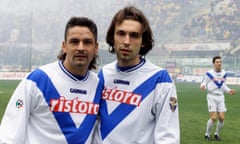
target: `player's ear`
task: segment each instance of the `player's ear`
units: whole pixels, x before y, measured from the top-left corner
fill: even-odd
[[[66,44],[64,40],[62,43],[62,47],[61,48],[64,54],[66,51]]]
[[[96,43],[95,50],[95,55],[99,54],[98,53],[98,49],[99,45],[100,44]]]

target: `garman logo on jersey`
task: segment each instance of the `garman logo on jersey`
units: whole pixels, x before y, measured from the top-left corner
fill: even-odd
[[[87,95],[87,91],[85,90],[78,89],[74,88],[70,88],[70,93],[75,93]]]
[[[62,96],[58,99],[51,99],[50,102],[50,110],[54,112],[66,112],[75,113],[90,114],[97,115],[99,108],[99,104],[95,104],[90,102],[82,101],[81,102],[78,98],[72,99],[74,100],[69,100],[67,99],[63,96]]]
[[[113,83],[115,84],[119,84],[128,85],[131,83],[128,81],[118,79],[114,79]]]
[[[176,110],[177,106],[177,99],[174,97],[170,97],[169,103],[171,111],[174,112]]]
[[[142,96],[138,94],[135,94],[131,92],[119,90],[115,88],[114,89],[110,89],[104,88],[103,92],[102,99],[109,100],[117,102],[124,103],[131,105],[139,106],[141,102],[142,98]]]

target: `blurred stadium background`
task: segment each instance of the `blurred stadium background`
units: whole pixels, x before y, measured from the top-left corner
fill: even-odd
[[[229,73],[228,83],[239,92],[240,78],[240,0],[98,0],[43,0],[39,1],[29,0],[1,0],[0,11],[0,83],[0,121],[8,101],[18,82],[30,71],[41,65],[57,60],[57,55],[60,49],[63,38],[65,23],[72,16],[86,16],[91,18],[97,23],[99,30],[99,39],[100,47],[99,54],[100,58],[99,61],[100,67],[105,64],[111,62],[115,57],[108,52],[108,47],[105,42],[105,34],[112,17],[118,10],[126,5],[134,5],[142,9],[148,18],[153,30],[155,39],[155,46],[152,51],[147,57],[156,64],[168,70],[172,75],[176,82],[192,82],[190,83],[176,83],[179,100],[179,104],[181,128],[181,143],[186,144],[202,144],[205,125],[208,116],[206,104],[206,93],[199,91],[199,84],[191,84],[200,82],[204,73],[210,68],[212,68],[212,57],[216,55],[222,56],[223,60],[223,68]],[[223,143],[234,144],[239,143],[239,96],[238,92],[237,95],[232,97],[226,96],[226,102],[229,110],[223,132]],[[214,141],[210,143],[219,143]]]
[[[108,47],[105,42],[105,33],[113,15],[121,8],[126,5],[133,5],[139,7],[145,13],[149,20],[153,30],[155,39],[155,46],[151,53],[147,56],[153,62],[169,71],[177,82],[187,81],[188,82],[200,82],[204,73],[210,68],[212,68],[212,57],[216,55],[222,56],[223,60],[223,67],[229,74],[228,84],[240,84],[240,20],[240,0],[159,0],[155,1],[137,0],[117,0],[119,1],[103,0],[99,1],[91,0],[86,1],[82,0],[46,0],[38,1],[24,0],[20,2],[16,0],[3,0],[1,4],[0,15],[1,15],[0,28],[0,79],[21,79],[26,73],[39,66],[57,60],[57,55],[60,49],[63,38],[64,27],[68,19],[72,16],[86,16],[91,18],[97,23],[99,30],[99,39],[100,47],[99,54],[100,58],[99,61],[100,67],[105,64],[111,62],[115,57],[108,52]]]

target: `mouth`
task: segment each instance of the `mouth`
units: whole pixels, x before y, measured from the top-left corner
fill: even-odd
[[[74,55],[74,59],[75,58],[79,60],[87,59],[87,55],[85,54],[78,54]]]
[[[131,53],[131,51],[127,49],[120,49],[120,51],[123,55],[127,55]]]

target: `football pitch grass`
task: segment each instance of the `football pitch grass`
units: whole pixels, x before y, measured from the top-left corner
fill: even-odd
[[[206,96],[206,92],[199,89],[199,84],[187,83],[176,83],[178,98],[179,111],[181,136],[181,144],[202,144],[209,143],[213,144],[217,143],[226,144],[236,144],[240,143],[240,101],[240,86],[235,86],[229,85],[230,88],[236,89],[237,93],[232,96],[225,94],[226,103],[228,110],[225,116],[225,124],[220,134],[221,134],[222,141],[205,141],[204,138],[205,129],[207,120],[208,120],[209,116],[207,109]],[[6,106],[11,95],[13,91],[19,82],[14,80],[10,81],[0,80],[0,120],[1,120]],[[215,130],[215,127],[212,129]]]

